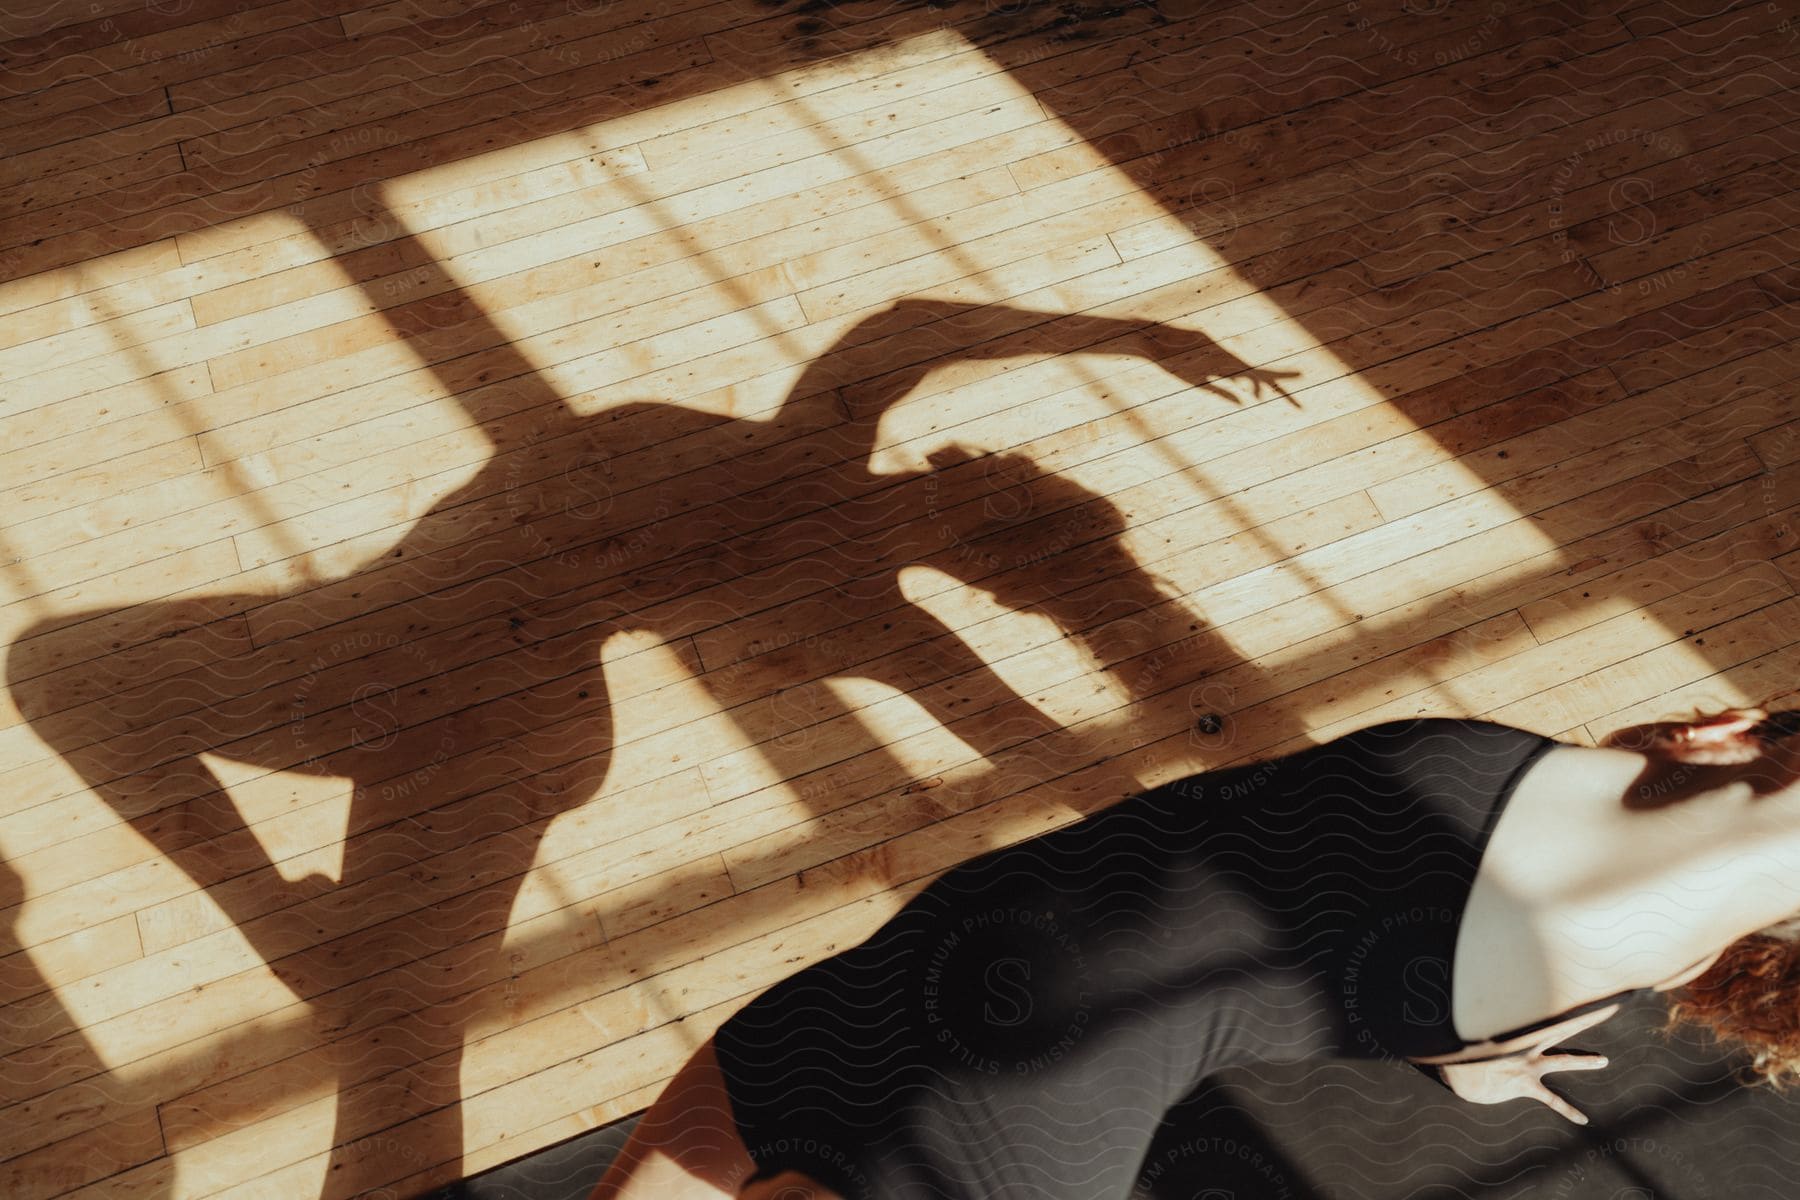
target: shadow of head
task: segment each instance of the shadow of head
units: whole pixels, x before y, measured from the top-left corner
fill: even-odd
[[[1128,548],[1129,514],[1106,497],[1061,474],[1047,471],[1028,455],[1006,452],[979,455],[962,446],[949,446],[927,456],[935,471],[970,470],[982,472],[982,499],[954,532],[955,552],[949,559],[952,571],[968,585],[991,597],[1002,608],[1045,615],[1067,635],[1080,639],[1102,669],[1118,668],[1121,658],[1139,649],[1143,630],[1187,615],[1176,586],[1146,569]]]

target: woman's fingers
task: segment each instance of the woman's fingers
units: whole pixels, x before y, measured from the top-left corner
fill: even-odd
[[[1547,1089],[1540,1086],[1534,1094],[1547,1105],[1568,1119],[1580,1125],[1585,1125],[1589,1123],[1587,1117],[1565,1101]]]
[[[1599,1069],[1608,1065],[1608,1059],[1602,1055],[1586,1053],[1561,1053],[1540,1056],[1541,1075],[1550,1071]],[[1588,1124],[1588,1118],[1559,1096],[1549,1090],[1540,1080],[1533,1080],[1532,1093],[1544,1103],[1571,1121],[1583,1125]]]

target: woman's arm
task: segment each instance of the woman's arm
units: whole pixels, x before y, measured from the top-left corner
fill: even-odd
[[[1453,1063],[1435,1067],[1420,1066],[1422,1070],[1435,1073],[1440,1083],[1459,1097],[1472,1103],[1493,1104],[1517,1098],[1537,1099],[1577,1124],[1588,1124],[1588,1118],[1543,1084],[1540,1078],[1552,1071],[1600,1069],[1608,1065],[1606,1056],[1575,1052],[1551,1054],[1527,1053],[1479,1063]]]
[[[1542,1076],[1554,1071],[1599,1069],[1609,1064],[1605,1056],[1581,1052],[1549,1052],[1549,1047],[1582,1029],[1598,1023],[1617,1013],[1620,1006],[1615,1004],[1550,1027],[1533,1035],[1535,1042],[1529,1046],[1490,1057],[1459,1061],[1449,1055],[1406,1060],[1461,1098],[1474,1103],[1491,1104],[1517,1098],[1536,1099],[1577,1124],[1587,1124],[1589,1119],[1541,1083]]]

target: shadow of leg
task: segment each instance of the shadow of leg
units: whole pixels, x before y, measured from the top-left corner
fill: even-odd
[[[497,883],[355,934],[304,956],[312,982],[328,989],[316,995],[325,1054],[338,1080],[338,1103],[321,1200],[390,1195],[387,1184],[444,1162],[460,1173],[463,1151],[461,1068],[468,1011],[466,994],[497,970],[498,953],[507,913],[537,838],[531,836],[497,871]],[[431,856],[431,848],[408,822],[396,822],[351,840],[346,850],[344,885],[373,878],[396,890],[415,886],[405,867]],[[368,902],[404,909],[404,898],[373,896]],[[358,788],[352,811],[368,804],[367,789]],[[478,869],[490,868],[491,860],[484,855]]]
[[[0,1142],[0,1194],[11,1196],[52,1195],[89,1184],[160,1156],[164,1149],[155,1096],[142,1084],[111,1074],[72,1013],[63,1004],[53,983],[39,973],[39,965],[22,945],[13,923],[27,897],[24,878],[0,859],[0,910],[7,918],[0,926],[0,992],[7,1000],[7,1019],[0,1033],[0,1096],[41,1096],[53,1080],[63,1080],[60,1105],[29,1101],[9,1107]],[[166,1176],[139,1176],[135,1193],[152,1200],[172,1195],[174,1181]],[[72,1113],[82,1118],[76,1129],[69,1128]]]

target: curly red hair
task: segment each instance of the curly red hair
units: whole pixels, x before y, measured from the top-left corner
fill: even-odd
[[[1783,1093],[1800,1078],[1800,920],[1800,915],[1733,941],[1701,976],[1664,994],[1669,1017],[1662,1031],[1665,1036],[1684,1024],[1703,1028],[1720,1044],[1745,1050],[1750,1054],[1746,1084],[1764,1083]]]
[[[1800,912],[1778,922],[1732,941],[1702,975],[1664,994],[1669,1017],[1661,1032],[1667,1035],[1685,1024],[1705,1030],[1721,1045],[1749,1052],[1748,1072],[1739,1079],[1748,1085],[1765,1084],[1782,1093],[1800,1079]],[[1766,754],[1767,739],[1793,728],[1792,708],[1777,722],[1767,700],[1756,707],[1770,716],[1760,727]],[[1669,723],[1673,729],[1704,726],[1735,710],[1696,713],[1693,719]]]

